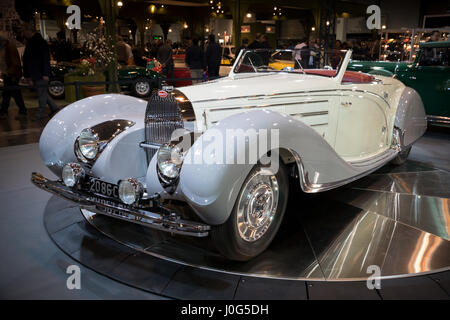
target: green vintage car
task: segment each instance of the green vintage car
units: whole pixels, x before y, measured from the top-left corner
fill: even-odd
[[[419,52],[414,62],[352,61],[349,63],[348,70],[359,71],[375,75],[394,76],[405,84],[405,85],[414,89],[419,93],[423,101],[425,107],[429,122],[434,124],[450,126],[450,41],[444,41],[442,42],[429,42],[420,44]]]
[[[120,66],[118,70],[118,81],[127,81],[127,83],[121,84],[121,90],[132,92],[133,95],[142,98],[149,96],[154,89],[156,89],[164,76],[148,68],[136,66]],[[63,98],[65,94],[64,79],[64,75],[75,70],[78,65],[71,63],[59,63],[51,66],[51,72],[52,74],[50,78],[48,92],[54,99]]]

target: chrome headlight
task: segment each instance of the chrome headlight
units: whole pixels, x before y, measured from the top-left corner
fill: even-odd
[[[78,145],[78,149],[82,156],[89,160],[92,160],[96,158],[98,154],[99,150],[99,137],[92,129],[88,128],[83,130],[82,131],[77,140]]]
[[[184,156],[181,148],[177,145],[167,144],[163,144],[159,149],[157,153],[157,163],[158,173],[160,177],[164,182],[169,183],[174,180],[178,178],[181,168],[183,161]]]
[[[139,201],[142,197],[143,193],[143,187],[142,185],[137,179],[133,178],[129,178],[125,180],[121,180],[119,183],[119,197],[123,203],[130,205],[135,203]]]
[[[72,187],[79,183],[82,178],[84,178],[85,172],[83,168],[79,164],[75,163],[69,163],[65,165],[64,166],[62,172],[62,179],[64,183],[67,187]]]

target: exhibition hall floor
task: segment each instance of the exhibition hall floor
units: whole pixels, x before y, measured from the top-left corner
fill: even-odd
[[[201,240],[175,238],[134,225],[124,224],[107,217],[91,216],[88,211],[82,215],[78,207],[34,187],[30,181],[30,172],[37,171],[48,177],[54,176],[40,161],[37,143],[0,148],[1,245],[0,298],[15,299],[295,299],[450,299],[450,133],[445,132],[428,132],[413,146],[408,162],[400,167],[386,166],[371,175],[343,188],[317,195],[303,195],[290,202],[287,218],[274,241],[267,251],[252,261],[245,263],[227,263]],[[81,290],[70,290],[66,288],[67,267],[74,264],[81,267]],[[379,265],[381,269],[381,290],[369,290],[365,280],[369,275],[366,269],[371,265]]]

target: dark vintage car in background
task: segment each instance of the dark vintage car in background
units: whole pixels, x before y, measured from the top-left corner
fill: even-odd
[[[134,95],[141,98],[149,96],[153,90],[157,88],[163,79],[165,77],[159,73],[147,68],[136,66],[120,66],[118,70],[118,80],[126,82],[127,83],[121,84],[121,90],[129,91]],[[55,99],[63,98],[65,94],[64,80],[64,76],[68,73],[75,71],[78,64],[61,62],[57,64],[51,65],[51,75],[49,83],[51,85],[48,89],[50,95]]]
[[[421,43],[416,59],[412,62],[367,61],[351,61],[348,66],[348,70],[365,72],[374,75],[393,76],[404,83],[407,86],[415,89],[420,95],[423,101],[429,122],[434,124],[450,126],[450,41],[443,41],[441,42],[433,42]]]

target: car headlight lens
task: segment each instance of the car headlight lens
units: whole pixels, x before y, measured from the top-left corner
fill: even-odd
[[[164,144],[159,149],[157,153],[157,164],[159,171],[162,176],[163,180],[168,180],[166,179],[172,180],[176,179],[179,175],[182,163],[183,163],[183,154],[180,147],[176,145]]]
[[[79,183],[82,178],[84,178],[85,173],[83,168],[79,164],[75,163],[68,163],[63,167],[62,174],[62,179],[64,183],[67,187],[72,187]]]
[[[84,129],[80,134],[78,138],[78,146],[79,150],[84,157],[89,160],[91,160],[95,159],[99,151],[99,139],[97,134],[90,129]]]
[[[139,201],[141,198],[143,194],[143,187],[142,185],[137,179],[133,178],[129,178],[125,180],[121,180],[119,183],[119,197],[123,203],[130,205],[135,203]]]

